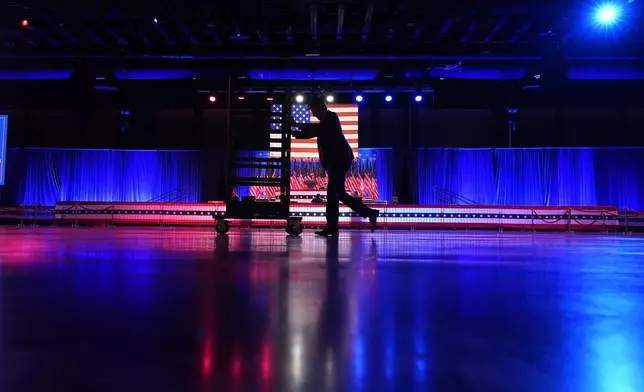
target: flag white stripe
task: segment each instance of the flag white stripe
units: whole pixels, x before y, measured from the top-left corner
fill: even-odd
[[[340,123],[345,122],[353,121],[357,122],[360,120],[359,119],[357,115],[341,115],[343,116],[339,116]],[[310,118],[311,123],[316,123],[320,121],[316,118],[317,117],[312,116]]]
[[[330,110],[339,114],[342,113],[358,113],[358,107],[354,107],[353,105],[348,107],[334,107],[330,105],[329,106],[329,110]]]
[[[307,143],[295,142],[297,143],[292,143],[291,146],[292,151],[296,150],[300,148],[317,148],[317,143],[313,144],[314,143]],[[353,150],[358,148],[358,144],[357,142],[353,143],[349,142],[349,144],[352,149]]]
[[[359,126],[356,124],[353,124],[349,125],[341,125],[344,132],[345,131],[355,131],[359,130]]]
[[[359,140],[359,135],[357,134],[344,134],[345,138],[349,141],[351,141],[355,140],[355,141]],[[270,134],[270,137],[271,141],[281,141],[282,135],[280,134]],[[316,139],[301,139],[301,142],[304,142],[304,140],[308,140],[313,143],[316,143]],[[292,138],[293,141],[296,138]]]
[[[314,148],[318,147],[316,143],[307,143],[297,142],[291,144],[291,151],[294,151],[298,149],[303,149]],[[270,143],[270,147],[273,148],[281,148],[282,144],[283,143]],[[358,143],[353,143],[349,142],[350,147],[354,150],[358,148]]]

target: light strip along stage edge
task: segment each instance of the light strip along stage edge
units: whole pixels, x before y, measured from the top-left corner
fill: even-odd
[[[448,228],[497,229],[502,228],[511,229],[568,230],[614,230],[626,224],[634,227],[644,224],[644,216],[626,216],[613,207],[586,207],[580,206],[560,207],[498,206],[468,206],[386,205],[372,205],[382,213],[379,222],[380,227],[386,229],[433,229]],[[221,214],[225,211],[225,204],[221,202],[203,203],[148,203],[58,202],[55,208],[54,218],[57,223],[144,225],[198,225],[207,226],[214,225],[214,216]],[[291,216],[301,217],[305,226],[323,226],[325,222],[325,205],[291,204]],[[340,226],[345,227],[363,228],[368,223],[354,214],[346,207],[342,206],[340,210]],[[230,220],[232,226],[271,227],[283,227],[284,221],[256,220]]]

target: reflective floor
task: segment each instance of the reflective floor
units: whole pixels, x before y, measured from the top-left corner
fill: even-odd
[[[339,239],[314,238],[309,233],[300,238],[286,238],[281,231],[238,231],[217,239],[209,229],[162,228],[0,228],[0,391],[21,392],[42,391],[395,391],[593,391],[620,392],[644,390],[644,237],[635,235],[514,233],[478,231],[343,233]]]

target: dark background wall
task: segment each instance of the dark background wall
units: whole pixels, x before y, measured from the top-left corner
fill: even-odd
[[[151,149],[196,149],[221,145],[226,132],[227,116],[225,109],[198,110],[185,108],[142,108],[131,110],[129,116],[123,117],[118,109],[98,109],[83,115],[71,109],[45,109],[17,107],[1,111],[10,116],[9,147],[49,147]],[[371,108],[365,105],[360,111],[360,142],[362,147],[460,147],[465,148],[488,147],[509,147],[507,117],[487,109]],[[561,146],[621,146],[644,145],[644,109],[572,108],[560,111],[533,108],[521,110],[518,114],[516,131],[512,134],[512,147]],[[238,141],[250,147],[259,140],[253,137],[253,130],[267,131],[266,114],[250,111],[245,114],[238,112],[232,119],[233,127],[249,134]]]
[[[401,149],[424,147],[509,147],[507,106],[517,108],[518,112],[514,117],[517,129],[512,135],[512,147],[559,146],[623,146],[644,145],[644,97],[632,86],[628,88],[621,82],[607,85],[600,81],[565,93],[566,101],[552,99],[541,92],[516,93],[515,86],[505,86],[490,82],[459,83],[437,86],[434,96],[427,95],[421,104],[412,103],[410,95],[396,96],[393,104],[385,104],[381,95],[369,96],[360,108],[360,142],[362,147],[395,147]],[[76,87],[68,81],[45,82],[41,81],[21,82],[0,82],[0,112],[10,115],[8,147],[108,148],[131,149],[206,149],[224,147],[228,121],[227,96],[219,94],[216,104],[209,103],[207,94],[199,94],[192,83],[161,81],[132,82],[115,92],[100,92]],[[263,95],[252,95],[243,101],[232,100],[231,127],[237,135],[237,144],[243,148],[262,148],[268,126],[269,104]],[[351,96],[338,96],[339,99],[352,100]]]

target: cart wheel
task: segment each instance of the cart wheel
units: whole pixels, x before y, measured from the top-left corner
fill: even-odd
[[[289,235],[294,236],[298,236],[302,233],[303,229],[302,225],[301,224],[301,220],[297,219],[288,219],[286,227],[286,231]]]
[[[221,235],[225,235],[229,230],[229,223],[227,220],[221,219],[217,219],[215,227],[217,233]]]

